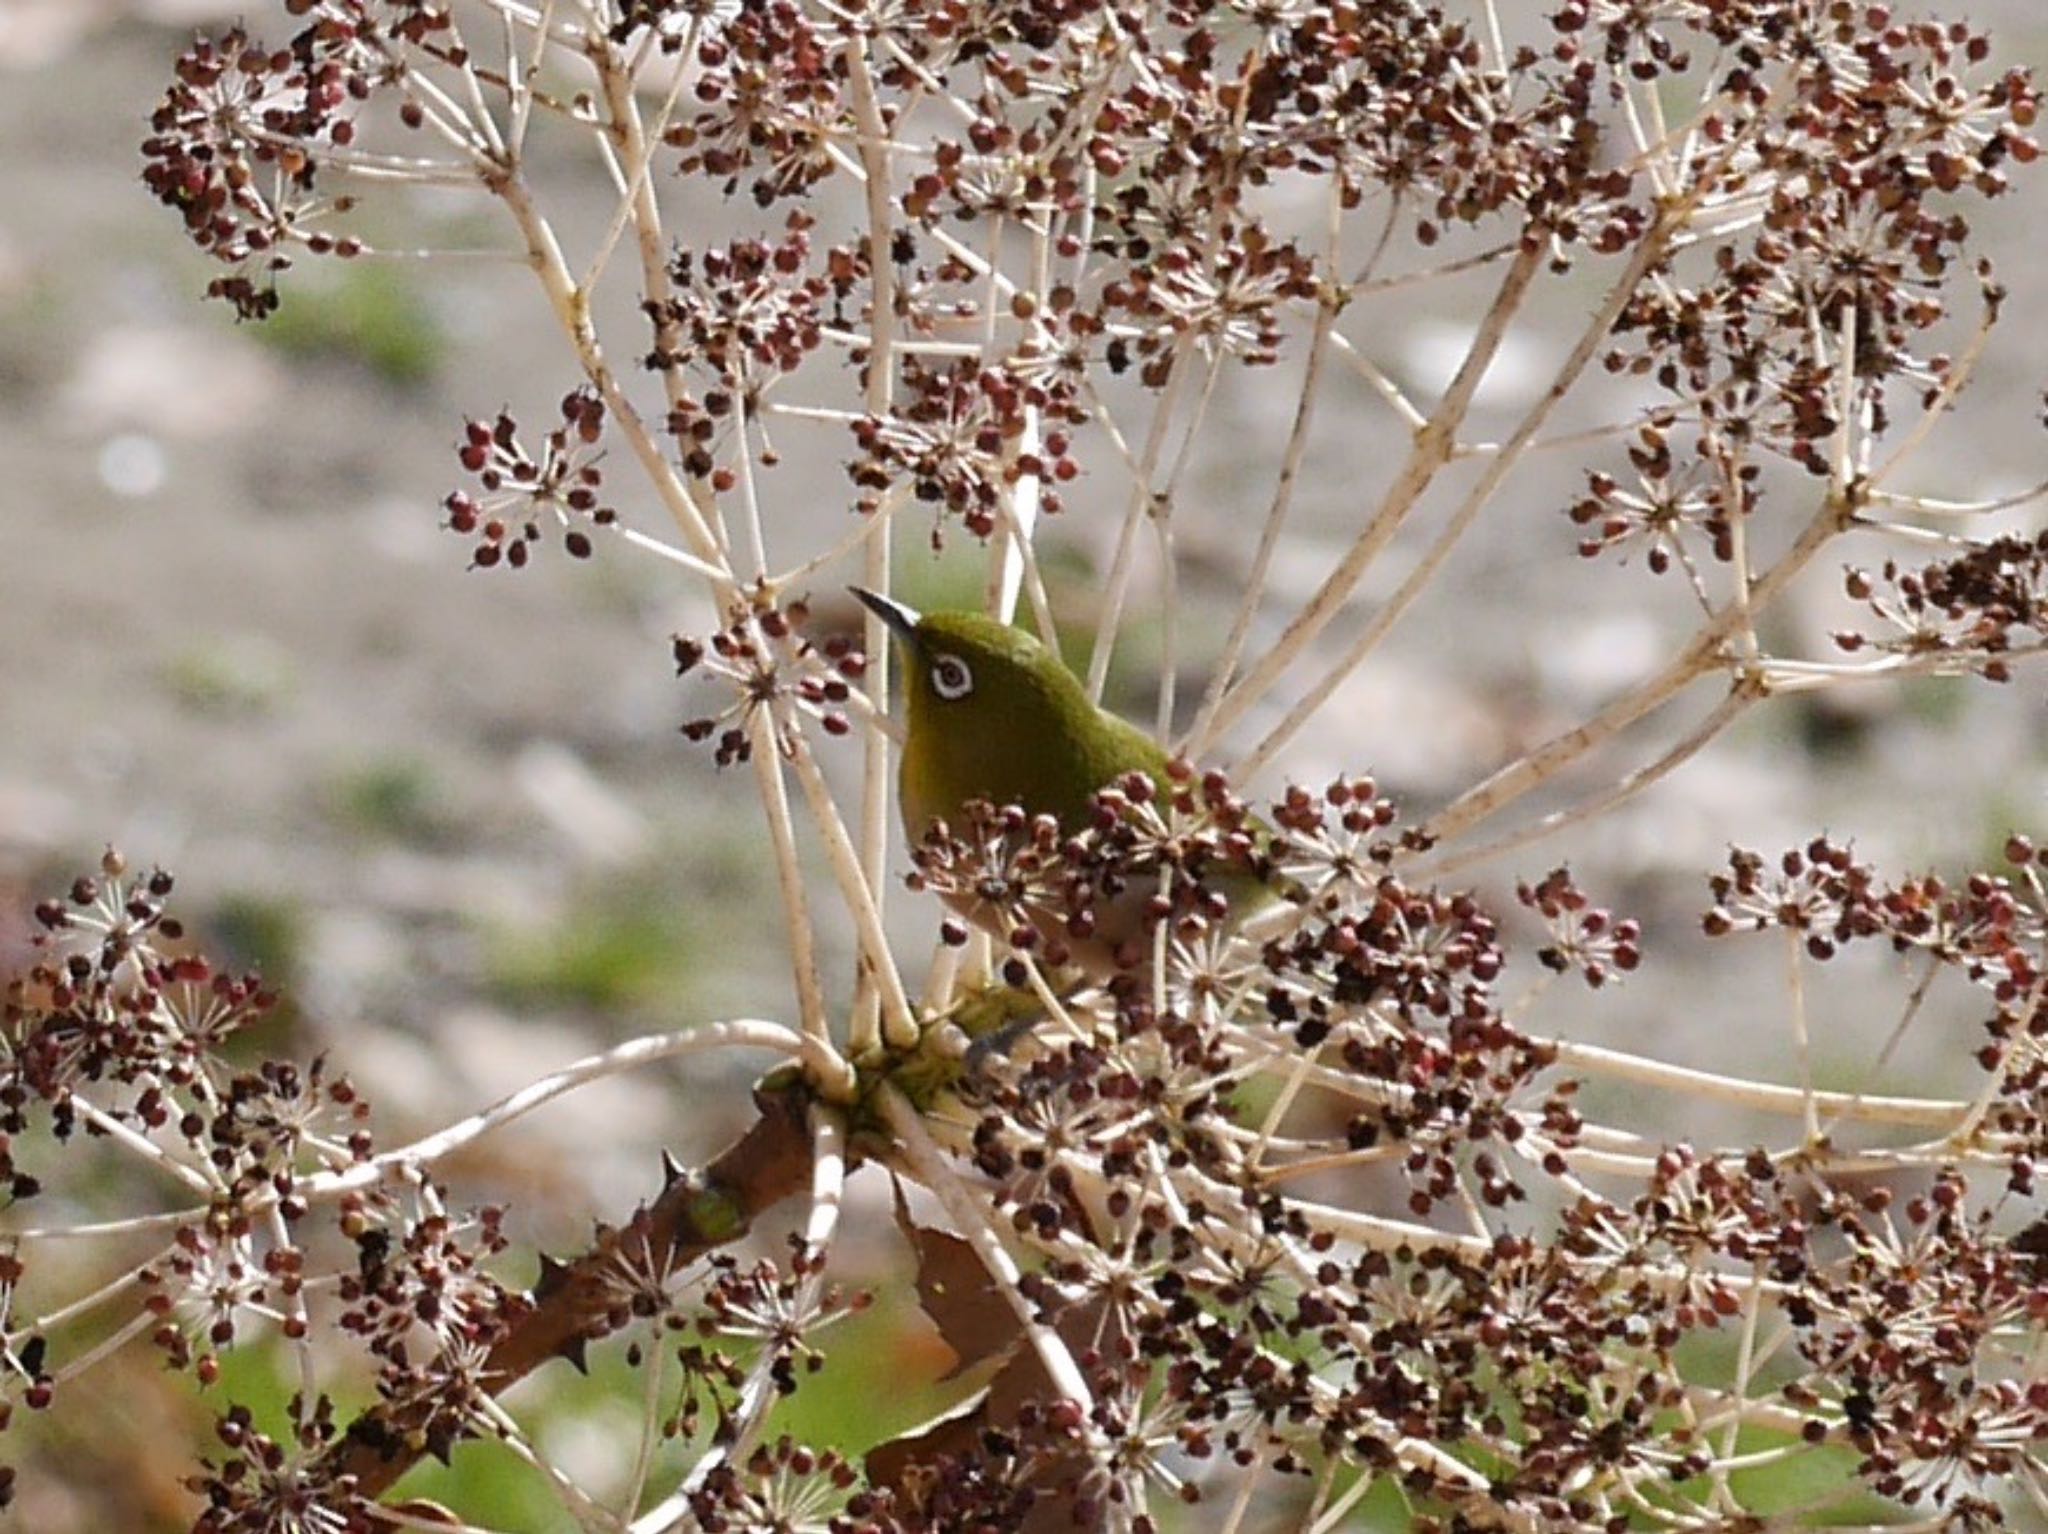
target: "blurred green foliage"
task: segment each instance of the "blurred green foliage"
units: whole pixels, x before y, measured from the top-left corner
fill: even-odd
[[[293,900],[263,892],[244,890],[227,894],[212,906],[205,923],[205,933],[227,962],[236,969],[257,968],[271,984],[288,985],[301,970],[306,933],[303,913]]]
[[[294,285],[275,314],[252,331],[262,341],[289,356],[304,359],[339,359],[357,363],[390,385],[404,389],[421,388],[435,377],[447,352],[447,340],[433,312],[408,276],[394,264],[372,260],[321,263],[322,272]]]
[[[707,961],[700,925],[672,894],[636,887],[614,893],[600,890],[570,903],[562,919],[550,926],[494,931],[487,940],[486,980],[494,995],[505,1004],[524,1007],[573,1006],[611,1014],[649,1007],[679,1008],[690,996],[700,967]]]
[[[443,787],[433,768],[423,758],[393,755],[356,764],[338,771],[329,781],[326,798],[330,814],[342,826],[362,836],[392,841],[429,842],[445,839],[452,825]]]
[[[197,639],[171,654],[162,664],[161,677],[174,698],[194,712],[212,715],[267,715],[288,699],[297,682],[288,652],[258,636],[212,635]]]

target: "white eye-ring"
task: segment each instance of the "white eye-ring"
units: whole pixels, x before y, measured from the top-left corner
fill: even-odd
[[[942,701],[956,701],[970,694],[974,687],[973,675],[967,664],[955,655],[942,653],[934,656],[930,665],[929,674],[932,689]]]

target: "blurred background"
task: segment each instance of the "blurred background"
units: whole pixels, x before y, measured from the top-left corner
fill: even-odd
[[[200,0],[0,0],[0,460],[12,465],[0,502],[0,951],[18,956],[28,906],[114,845],[178,873],[181,910],[209,947],[283,985],[290,999],[265,1053],[329,1054],[379,1107],[382,1144],[446,1121],[610,1041],[726,1016],[790,1016],[773,887],[758,854],[752,776],[718,772],[676,729],[703,706],[674,680],[668,636],[709,627],[710,609],[661,564],[609,547],[587,564],[544,558],[530,571],[467,571],[467,545],[438,528],[463,419],[510,407],[536,437],[576,378],[526,272],[493,258],[302,265],[274,322],[248,326],[200,296],[212,270],[137,180],[146,119],[190,30],[237,20],[282,37],[281,14]],[[1595,896],[1646,922],[1650,966],[1626,985],[1531,1024],[1787,1080],[1776,949],[1749,970],[1717,962],[1702,1011],[1704,875],[1738,842],[1772,854],[1823,829],[1894,872],[1986,863],[2011,827],[2046,828],[2048,692],[2026,674],[2009,688],[1933,680],[1771,706],[1618,816],[1471,876],[1503,908],[1514,884],[1569,855]],[[1337,770],[1372,770],[1418,819],[1516,752],[1581,717],[1652,663],[1690,619],[1680,578],[1582,561],[1563,511],[1584,481],[1562,461],[1518,481],[1421,610],[1296,745],[1283,776],[1317,785]],[[745,1060],[685,1080],[661,1071],[587,1090],[444,1169],[467,1200],[509,1199],[518,1241],[562,1251],[657,1187],[656,1148],[702,1160],[745,1113]],[[1980,219],[2013,297],[2008,321],[1960,415],[1925,454],[1909,488],[1960,500],[2005,494],[2042,478],[2043,178],[2021,174],[2019,195]],[[182,1444],[149,1423],[206,1419],[135,1349],[132,1394],[113,1393],[92,1442],[66,1437],[24,1466],[19,1515],[37,1530],[176,1527]],[[1229,371],[1178,516],[1189,602],[1223,614],[1294,403],[1293,368]],[[1298,599],[1327,571],[1398,434],[1355,378],[1335,385],[1275,590]],[[944,1349],[898,1299],[862,1319],[865,1354],[906,1384],[882,1404],[857,1366],[834,1365],[801,1409],[860,1417],[856,1446],[933,1408]],[[1872,958],[1828,988],[1819,1048],[1823,1084],[1857,1086],[1898,1009],[1899,972]],[[548,1449],[602,1484],[640,1412],[599,1377],[545,1379]],[[768,505],[785,552],[825,548],[849,529],[854,489],[822,451],[777,470]],[[1380,357],[1423,392],[1446,377],[1469,336],[1468,289],[1387,310]],[[1061,616],[1086,626],[1122,490],[1107,474],[1048,535]],[[1548,379],[1555,346],[1593,300],[1596,274],[1572,278],[1490,376],[1481,411],[1505,421]],[[1940,1093],[1968,1088],[1976,1008],[1961,995],[1934,999],[1889,1079]],[[389,216],[417,222],[386,243],[503,250],[485,198],[442,194]],[[915,514],[897,528],[901,589],[915,601],[970,601],[979,584],[972,548],[934,558]],[[1845,618],[1837,562],[1823,560],[1776,642],[1821,659]],[[875,1176],[859,1180],[848,1274],[889,1288],[902,1271]],[[2013,59],[2048,62],[2048,22],[2035,0],[1973,0]],[[564,155],[538,171],[556,205],[606,216],[611,195],[592,164]],[[1117,676],[1128,709],[1148,707],[1155,630],[1141,610]],[[549,1529],[549,1500],[507,1473],[506,1526]],[[846,567],[818,576],[820,625],[848,622]],[[622,462],[610,485],[629,521],[657,524]],[[910,896],[892,914],[913,953],[936,918]],[[1741,1134],[1740,1125],[1697,1123],[1674,1103],[1669,1133]],[[1180,691],[1195,699],[1206,677],[1193,644]],[[827,961],[842,992],[851,952],[839,933]],[[1569,784],[1583,791],[1619,770],[1607,760]],[[723,234],[764,228],[741,205]]]

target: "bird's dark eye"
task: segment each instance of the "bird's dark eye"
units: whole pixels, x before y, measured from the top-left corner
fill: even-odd
[[[929,672],[932,689],[939,698],[945,701],[956,701],[973,692],[974,683],[971,670],[963,660],[951,654],[940,654],[933,658]]]

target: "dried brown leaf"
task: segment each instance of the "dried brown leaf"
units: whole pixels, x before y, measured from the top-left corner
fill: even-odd
[[[917,1258],[916,1286],[921,1307],[956,1356],[956,1364],[941,1378],[950,1379],[1015,1345],[1021,1332],[1017,1315],[991,1280],[969,1242],[951,1233],[914,1224],[900,1182],[895,1189],[895,1221]]]

